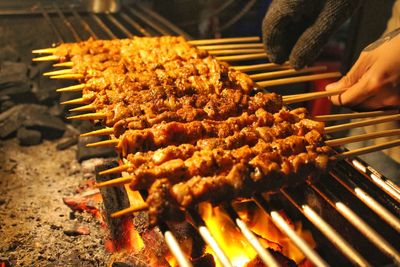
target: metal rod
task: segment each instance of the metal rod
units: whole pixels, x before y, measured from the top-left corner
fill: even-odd
[[[99,39],[97,35],[90,26],[80,15],[71,4],[70,8],[73,15],[81,24],[86,32],[92,37],[95,39]]]
[[[136,5],[136,7],[143,11],[154,18],[160,22],[165,26],[171,30],[173,32],[179,35],[184,37],[187,40],[191,40],[192,38],[190,35],[185,32],[175,25],[165,18],[161,16],[157,13],[150,9],[144,5]]]
[[[359,266],[371,266],[344,238],[336,231],[321,217],[310,207],[306,204],[301,205],[297,204],[295,200],[284,190],[282,188],[281,192],[295,207],[299,209],[308,220],[313,223],[315,227],[319,229],[321,233],[327,237],[331,242],[333,244],[351,261]]]
[[[231,219],[236,222],[236,224],[241,231],[244,236],[250,244],[255,250],[258,254],[260,258],[266,266],[273,267],[278,267],[279,265],[276,261],[275,259],[269,251],[265,248],[263,246],[258,239],[254,234],[247,226],[245,222],[240,219],[238,214],[237,213],[231,205],[224,205],[224,209]]]
[[[392,182],[388,180],[384,180],[380,177],[374,174],[371,174],[370,176],[372,181],[382,189],[385,191],[390,195],[396,200],[399,202],[400,202],[400,192],[397,190],[399,190]]]
[[[121,17],[135,29],[139,32],[144,36],[148,37],[152,36],[149,32],[138,23],[135,21],[129,16],[125,13],[121,12],[120,15]]]
[[[177,261],[180,267],[191,267],[192,265],[186,257],[179,244],[175,237],[171,232],[171,231],[166,230],[164,233],[164,237],[167,245]]]
[[[298,235],[278,212],[270,209],[268,204],[264,198],[260,195],[255,195],[254,199],[257,205],[265,212],[269,215],[276,226],[284,233],[285,233],[296,246],[315,266],[319,266],[324,267],[329,266],[307,243],[305,240]]]
[[[215,253],[217,257],[217,259],[221,264],[222,266],[227,267],[233,267],[233,266],[228,258],[217,242],[212,235],[206,226],[198,226],[198,230],[200,234],[204,240],[210,247]]]
[[[371,266],[348,242],[324,220],[311,208],[307,205],[302,205],[302,208],[306,217],[341,251],[347,256],[349,260],[360,266]]]
[[[398,264],[400,265],[400,256],[394,248],[378,233],[373,229],[361,218],[352,210],[346,205],[342,202],[338,200],[336,196],[328,189],[324,187],[324,191],[326,191],[330,196],[326,195],[321,189],[312,184],[308,185],[323,198],[356,228],[366,237],[373,243],[383,252],[394,260]]]
[[[40,3],[38,3],[39,7],[40,10],[45,19],[50,26],[57,37],[59,43],[63,43],[64,41],[64,39],[62,35],[49,16],[48,13],[43,7]]]
[[[247,240],[250,244],[256,251],[258,255],[265,265],[271,267],[279,267],[279,265],[276,261],[272,255],[268,250],[264,248],[258,239],[242,220],[238,218],[236,218],[235,222]]]
[[[171,32],[166,31],[166,30],[161,27],[156,23],[139,12],[133,8],[128,6],[127,8],[133,15],[137,17],[141,20],[146,23],[154,29],[158,31],[160,34],[165,35],[171,35]]]
[[[383,220],[393,227],[397,232],[400,232],[400,220],[373,198],[363,190],[355,185],[351,185],[351,186],[335,174],[331,172],[331,176],[349,191],[351,192],[367,206],[373,211],[380,216],[382,220]]]
[[[383,252],[389,256],[400,266],[400,256],[396,250],[380,235],[374,230],[354,212],[343,203],[341,202],[336,202],[335,204],[339,212],[347,219],[358,229]]]
[[[97,14],[91,13],[90,14],[91,18],[104,30],[111,39],[116,39],[118,38],[105,24],[100,18]]]
[[[233,267],[233,266],[229,259],[218,243],[214,238],[206,226],[204,222],[200,216],[196,211],[192,210],[188,210],[188,212],[192,218],[194,222],[195,222],[199,232],[203,239],[210,248],[214,251],[218,261],[219,261],[222,266],[227,267]]]
[[[115,16],[111,14],[107,14],[107,18],[118,28],[129,38],[132,38],[133,36],[133,34],[122,24],[114,17]]]
[[[400,232],[400,220],[391,213],[363,190],[357,187],[354,190],[357,196],[369,207],[375,212],[383,219],[394,228],[396,229],[396,231]]]
[[[362,172],[367,175],[368,178],[379,187],[394,199],[398,202],[400,202],[400,188],[396,185],[390,180],[380,175],[376,170],[369,166],[368,167],[366,166],[358,160],[354,158],[351,162],[355,168],[356,168]]]
[[[62,12],[58,5],[54,2],[53,1],[53,5],[56,12],[62,20],[63,22],[66,26],[71,32],[75,40],[81,42],[79,41],[83,41],[82,40],[75,28],[74,28],[70,22],[65,16]]]

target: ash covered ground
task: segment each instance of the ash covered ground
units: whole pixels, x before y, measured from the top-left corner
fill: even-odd
[[[0,261],[10,266],[106,266],[112,256],[105,249],[105,230],[99,221],[90,214],[73,211],[63,203],[63,197],[76,194],[76,189],[87,179],[94,175],[87,171],[82,170],[81,165],[75,160],[76,146],[62,151],[57,151],[56,146],[59,141],[45,141],[42,145],[25,147],[19,146],[17,140],[15,138],[0,142]]]

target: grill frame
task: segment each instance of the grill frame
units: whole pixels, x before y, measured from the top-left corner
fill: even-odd
[[[375,251],[367,250],[369,255],[360,252],[364,247],[364,243],[371,239],[376,240],[376,234],[367,229],[366,234],[370,239],[363,238],[361,244],[349,243],[345,240],[349,238],[351,230],[359,232],[359,228],[355,227],[338,211],[337,202],[344,203],[353,210],[357,210],[357,215],[368,221],[367,224],[373,228],[393,245],[399,233],[400,199],[400,189],[372,167],[357,158],[350,160],[343,160],[337,163],[330,173],[320,179],[318,183],[282,190],[280,194],[267,199],[259,195],[254,197],[255,202],[270,216],[277,227],[283,231],[316,266],[328,266],[327,261],[346,265],[351,264],[362,266],[400,264],[399,248],[389,248],[375,247]],[[153,11],[144,6],[138,5],[124,7],[120,13],[99,14],[82,12],[71,5],[69,12],[62,10],[55,4],[51,6],[39,6],[39,11],[52,29],[58,43],[66,41],[80,41],[89,37],[97,39],[102,36],[107,36],[112,39],[117,38],[130,37],[137,34],[144,36],[175,35],[181,35],[188,39],[193,39],[189,35]],[[227,213],[242,232],[251,245],[255,248],[263,262],[269,266],[278,266],[270,253],[257,242],[245,222],[241,220],[232,205],[224,206]],[[190,210],[189,214],[205,242],[211,246],[222,266],[233,266],[213,237],[196,210]],[[313,249],[296,233],[291,228],[278,212],[281,208],[295,219],[299,218],[313,232],[313,236],[317,238],[318,247]],[[185,255],[175,237],[166,224],[161,224],[160,228],[167,244],[180,266],[191,266],[190,262]],[[337,212],[341,216],[337,220],[331,218],[333,212]],[[335,232],[330,231],[325,224],[334,226]],[[353,239],[357,239],[366,235],[357,233]],[[339,244],[337,250],[330,250],[335,247],[332,243]],[[375,258],[387,258],[379,263]],[[94,26],[100,28],[102,32],[96,32]],[[142,15],[137,10],[141,11],[152,19]],[[384,250],[386,254],[375,252],[379,250]],[[57,26],[61,21],[65,27]],[[349,195],[341,195],[344,190]],[[326,190],[330,184],[335,186]],[[83,26],[79,30],[77,23]],[[64,36],[73,36],[72,40]],[[299,195],[299,189],[305,190]],[[340,226],[344,226],[338,234]],[[333,254],[328,256],[327,250]],[[375,216],[372,220],[368,216]],[[374,247],[369,244],[368,248]]]

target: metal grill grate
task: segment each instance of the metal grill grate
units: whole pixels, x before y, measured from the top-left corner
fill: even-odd
[[[254,196],[254,202],[269,215],[274,223],[306,256],[315,266],[343,266],[351,264],[362,266],[400,265],[399,245],[400,221],[400,190],[395,185],[359,159],[338,162],[334,169],[315,184],[306,184],[285,190],[278,194],[267,199],[260,195]],[[56,4],[40,8],[41,13],[52,29],[58,42],[79,41],[89,37],[106,39],[123,38],[135,36],[182,35],[189,40],[190,36],[151,10],[142,5],[123,6],[119,13],[105,14],[83,13],[71,6],[69,12],[62,11]],[[268,266],[279,266],[269,251],[263,247],[244,221],[240,219],[234,207],[228,205],[223,207],[225,211],[236,224],[250,244],[257,252],[262,261]],[[214,252],[222,266],[232,266],[231,262],[214,238],[196,210],[189,210],[189,215],[194,221],[201,236]],[[317,240],[318,245],[315,250],[295,232],[279,212],[282,208],[293,220],[302,220]],[[184,254],[172,232],[168,228],[165,223],[159,226],[163,233],[167,244],[180,266],[191,266],[190,262]]]

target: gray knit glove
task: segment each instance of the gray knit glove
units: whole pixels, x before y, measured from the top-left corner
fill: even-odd
[[[296,68],[301,68],[313,62],[320,53],[328,40],[335,30],[339,28],[344,21],[348,19],[355,10],[365,0],[274,0],[271,4],[264,19],[262,24],[263,40],[269,58],[272,62],[281,63],[289,59],[292,66]]]

